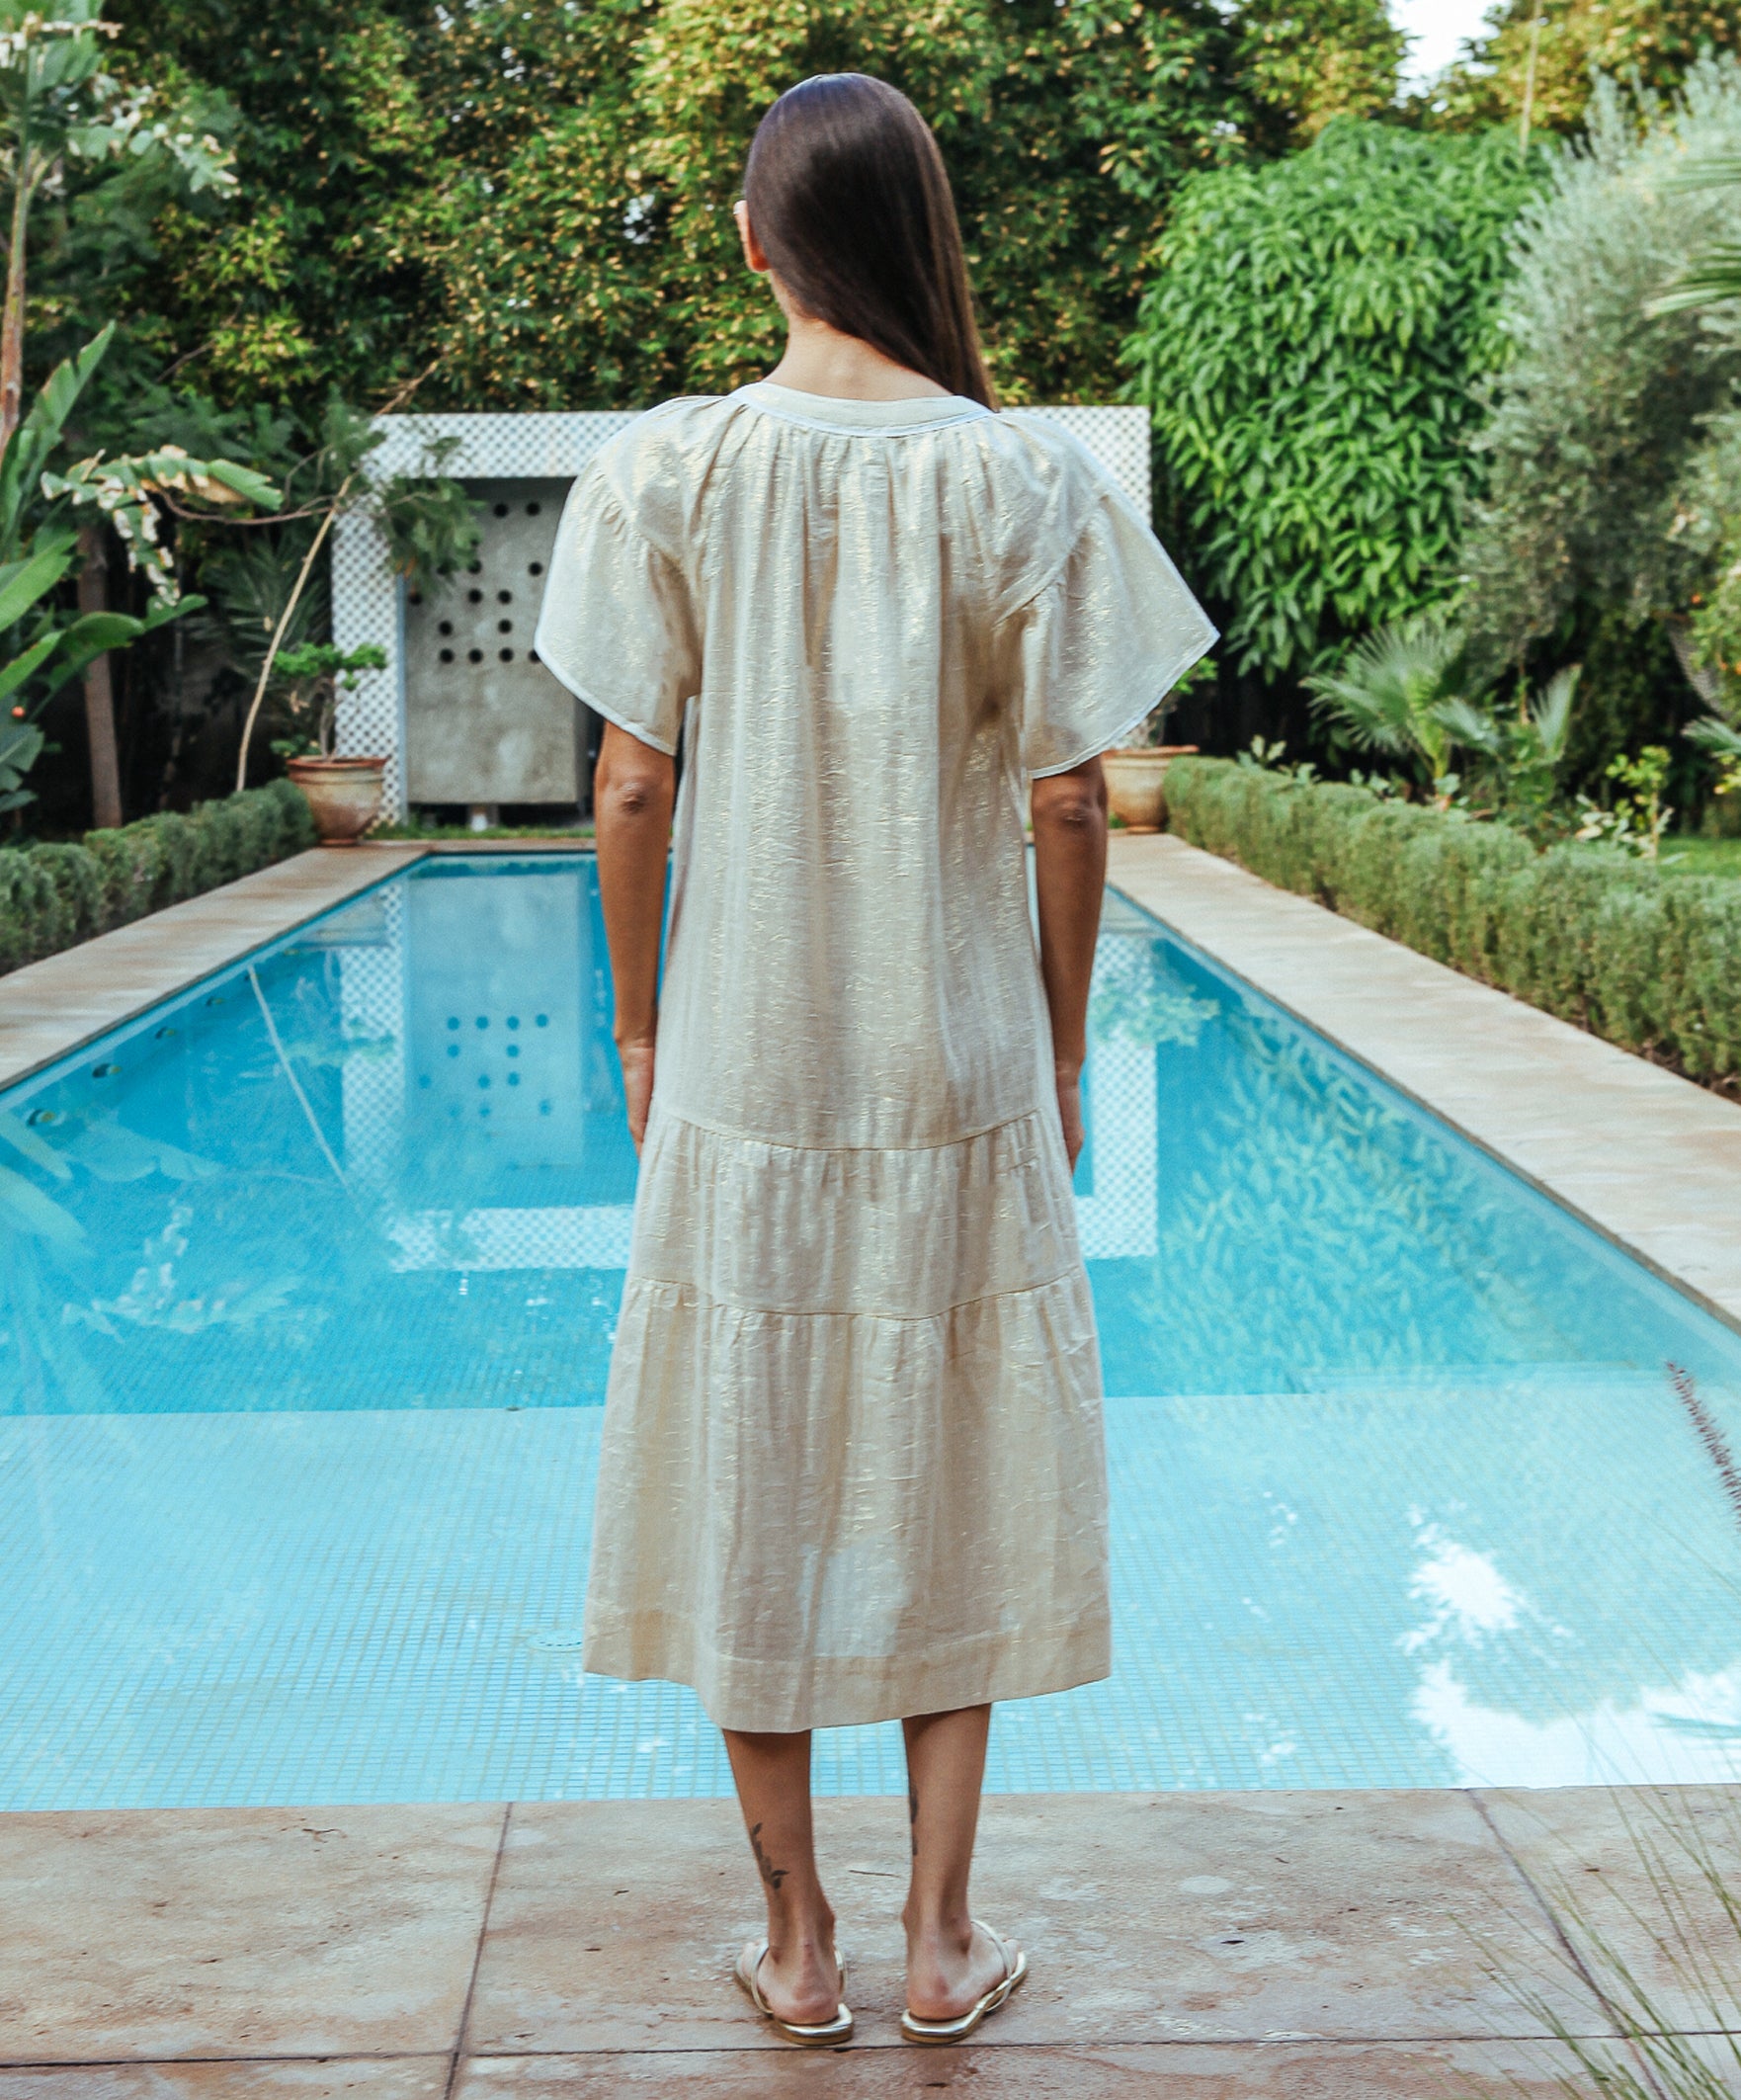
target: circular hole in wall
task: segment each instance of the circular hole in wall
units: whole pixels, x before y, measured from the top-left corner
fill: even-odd
[[[438,624],[438,630],[441,635],[448,636],[453,633],[453,623],[449,621],[443,621]]]
[[[538,501],[530,501],[526,507],[526,515],[531,516],[537,516],[540,514],[541,506]]]
[[[540,562],[535,561],[529,565],[529,573],[535,577],[542,574],[544,565]]]
[[[505,518],[509,513],[509,506],[505,503],[497,503],[493,508],[496,518]]]
[[[504,588],[497,593],[498,602],[505,605],[512,603],[512,593]]]
[[[455,662],[455,651],[451,648],[442,648],[439,653],[439,660],[446,665]]]
[[[475,587],[467,592],[468,602],[474,605],[482,603],[483,592]]]
[[[414,606],[422,605],[423,601],[422,593],[416,591],[412,591],[409,595],[409,603]]]
[[[505,634],[513,632],[513,625],[511,620],[503,619],[498,622],[498,632]]]
[[[467,660],[474,665],[483,662],[483,652],[479,649],[473,648],[467,652]]]
[[[513,661],[514,653],[512,649],[508,648],[504,648],[499,651],[499,657],[502,662],[509,663]]]
[[[481,561],[473,561],[468,567],[467,572],[474,575],[481,573],[482,566]]]

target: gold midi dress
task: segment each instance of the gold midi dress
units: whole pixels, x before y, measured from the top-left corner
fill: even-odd
[[[1023,788],[1113,746],[1207,648],[1214,631],[1143,520],[1085,450],[1043,419],[945,397],[869,404],[755,383],[724,397],[674,400],[636,420],[574,484],[554,546],[537,642],[542,661],[586,704],[657,750],[684,749],[654,1089],[604,1420],[585,1633],[587,1670],[689,1684],[718,1724],[751,1731],[852,1723],[1052,1691],[1110,1670],[1105,1472],[1098,1347],[1058,1117],[1024,856]]]

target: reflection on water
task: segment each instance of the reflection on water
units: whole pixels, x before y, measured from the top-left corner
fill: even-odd
[[[0,1707],[0,1802],[15,1806],[181,1799],[360,1799],[722,1790],[716,1745],[684,1696],[551,1675],[580,1608],[593,1412],[508,1433],[505,1411],[588,1408],[600,1398],[626,1251],[634,1169],[609,1037],[610,991],[592,863],[580,858],[428,863],[0,1100],[0,1639],[21,1665]],[[1002,1786],[1541,1783],[1563,1778],[1735,1776],[1741,1749],[1741,1522],[1723,1487],[1741,1426],[1741,1340],[1281,1014],[1112,898],[1097,969],[1079,1213],[1101,1316],[1110,1402],[1120,1661],[1114,1682],[1000,1714],[992,1769]],[[875,1731],[842,1731],[824,1755],[823,1784],[899,1784]],[[107,1757],[66,1692],[69,1666],[129,1746]],[[303,1747],[293,1770],[259,1747],[288,1728]],[[334,1491],[358,1468],[361,1502]]]

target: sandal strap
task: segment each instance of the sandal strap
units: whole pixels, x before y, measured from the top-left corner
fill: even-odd
[[[748,1970],[749,1995],[757,2011],[782,2026],[794,2027],[801,2031],[815,2031],[831,2026],[834,2020],[817,2023],[797,2023],[786,2021],[771,2008],[761,1990],[759,1978],[760,1967],[771,1951],[770,1942],[765,1938],[758,1943]],[[839,2004],[844,2004],[846,1964],[836,1945],[830,1951],[836,1963],[840,1994],[835,2019],[839,2018]]]
[[[974,1918],[969,1921],[975,1928],[984,1933],[998,1951],[1004,1966],[1004,1974],[1002,1981],[1007,1982],[1014,1974],[1016,1966],[1012,1944],[994,1928],[981,1919]]]

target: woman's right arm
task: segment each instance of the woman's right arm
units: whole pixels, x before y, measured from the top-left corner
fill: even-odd
[[[594,780],[595,829],[600,892],[615,992],[615,1036],[622,1065],[628,1123],[637,1153],[643,1139],[653,1088],[659,960],[675,779],[675,761],[608,721]]]
[[[1069,1161],[1073,1170],[1084,1142],[1079,1080],[1086,1052],[1087,1010],[1107,864],[1107,792],[1099,757],[1067,771],[1033,779],[1031,797],[1041,971],[1050,1018],[1057,1098]]]

